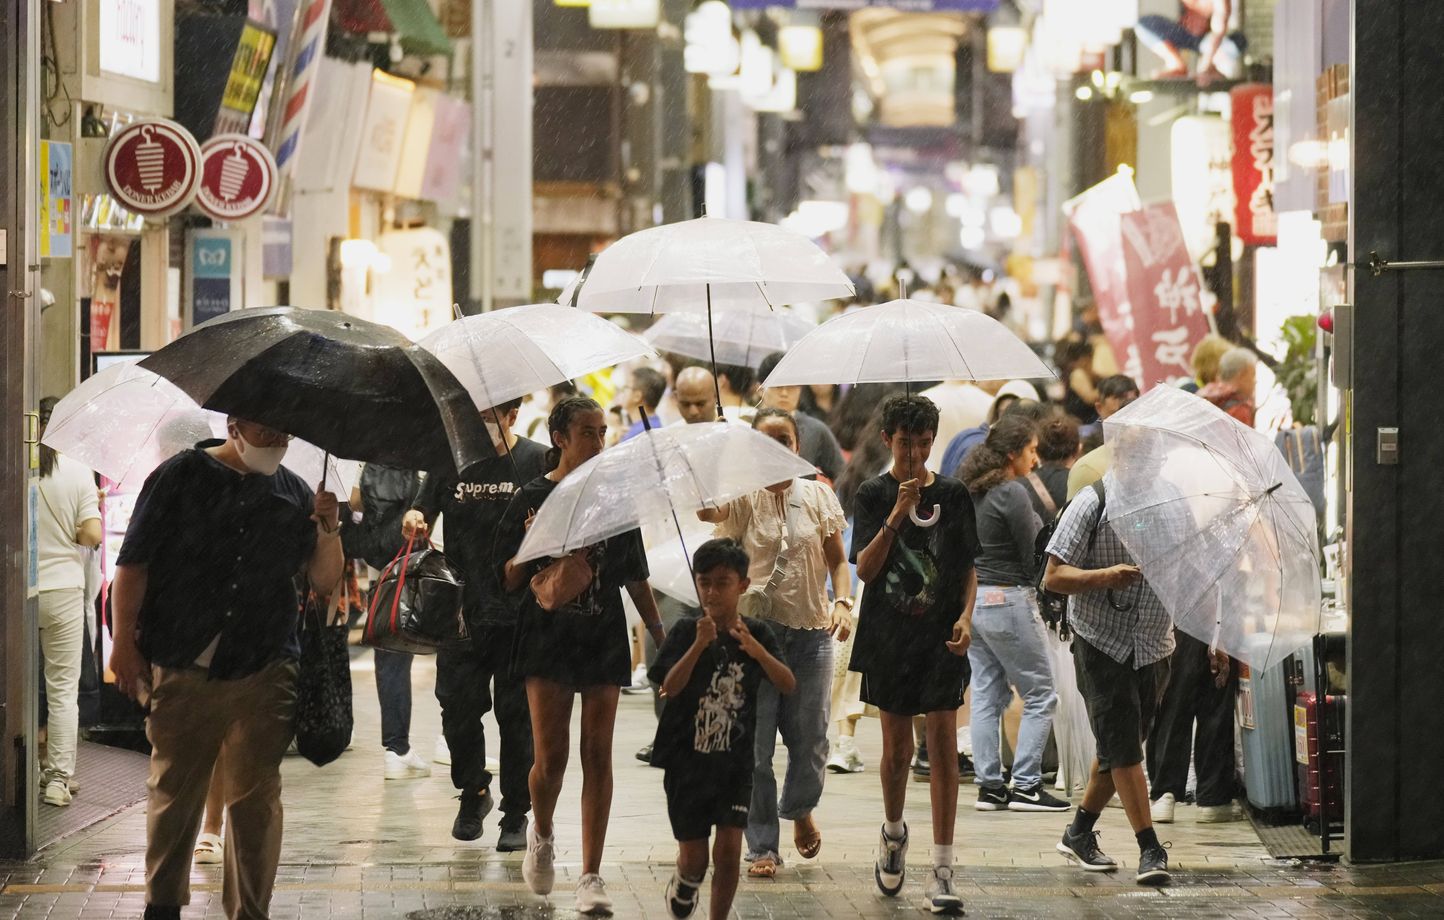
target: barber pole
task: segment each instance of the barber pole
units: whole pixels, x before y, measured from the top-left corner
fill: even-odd
[[[312,87],[323,56],[330,10],[330,0],[306,0],[298,15],[288,57],[286,103],[274,123],[271,143],[284,193],[277,198],[277,210],[287,206],[290,181],[293,176],[302,133],[312,94]]]

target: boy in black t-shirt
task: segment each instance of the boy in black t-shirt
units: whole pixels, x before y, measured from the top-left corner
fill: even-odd
[[[689,918],[695,910],[708,863],[708,840],[715,825],[711,918],[728,917],[738,882],[741,843],[751,802],[757,691],[764,676],[784,694],[794,692],[796,677],[778,658],[776,640],[767,624],[738,616],[738,602],[749,586],[749,557],[736,541],[721,538],[704,543],[694,556],[694,575],[704,617],[679,621],[668,635],[648,676],[669,701],[662,714],[653,746],[652,765],[662,767],[670,821],[679,846],[677,869],[666,891],[666,904],[671,917]]]

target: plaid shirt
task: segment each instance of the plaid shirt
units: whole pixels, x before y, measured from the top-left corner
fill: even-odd
[[[1168,657],[1173,652],[1175,644],[1171,617],[1145,580],[1137,585],[1114,593],[1120,603],[1132,602],[1133,608],[1123,612],[1113,608],[1105,591],[1091,591],[1070,597],[1069,618],[1074,633],[1093,646],[1121,663],[1127,663],[1131,657],[1135,669]],[[1099,497],[1092,487],[1080,491],[1067,507],[1047,548],[1047,552],[1064,563],[1083,569],[1100,569],[1122,564],[1133,564],[1133,560],[1108,523],[1099,521]]]

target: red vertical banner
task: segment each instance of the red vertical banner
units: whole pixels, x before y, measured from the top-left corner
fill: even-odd
[[[1124,373],[1138,380],[1142,374],[1141,354],[1135,337],[1123,257],[1120,222],[1123,215],[1135,211],[1140,205],[1130,174],[1120,173],[1090,188],[1064,206],[1088,276],[1104,333]]]
[[[1191,358],[1194,348],[1210,331],[1205,309],[1201,280],[1189,255],[1175,207],[1171,202],[1162,202],[1120,216],[1120,238],[1133,340],[1138,352],[1141,374],[1136,378],[1145,391],[1153,386],[1192,378]]]
[[[1273,92],[1271,84],[1246,84],[1230,90],[1233,133],[1232,173],[1236,198],[1235,235],[1248,244],[1273,245],[1277,238],[1277,219],[1274,207],[1274,119]]]

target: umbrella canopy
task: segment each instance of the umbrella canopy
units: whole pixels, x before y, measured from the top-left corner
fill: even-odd
[[[672,521],[647,523],[641,528],[650,574],[649,583],[654,590],[693,607],[700,606],[692,573],[690,557],[703,543],[711,539],[714,529],[713,525],[699,522],[694,516],[679,520],[680,532]]]
[[[709,324],[704,314],[674,313],[662,317],[641,336],[658,350],[700,360],[711,359],[713,344],[719,363],[755,368],[770,354],[786,350],[814,329],[816,325],[785,310],[772,312],[725,312],[716,315],[709,342]]]
[[[655,313],[751,310],[764,311],[791,303],[852,296],[854,286],[819,247],[803,235],[766,223],[706,217],[638,231],[621,239],[602,252],[580,286],[577,306],[593,312]]]
[[[432,353],[457,377],[479,408],[487,409],[550,386],[638,358],[657,356],[651,347],[640,338],[593,314],[556,304],[541,303],[504,309],[454,320],[420,341],[420,347]]]
[[[335,456],[407,469],[461,471],[496,454],[477,408],[463,386],[438,358],[392,329],[337,312],[281,307],[236,311],[208,321],[140,363],[173,383],[206,408],[253,421],[304,439]]]
[[[1199,397],[1162,385],[1104,422],[1105,438],[1113,447],[1113,465],[1107,487],[1106,516],[1179,629],[1263,671],[1306,645],[1319,630],[1321,611],[1320,555],[1314,506],[1270,438],[1242,424]]]
[[[765,381],[766,386],[970,380],[1029,379],[1054,376],[1049,368],[1020,338],[995,319],[974,310],[906,299],[850,311],[828,321],[794,345]]]
[[[563,555],[651,523],[666,523],[705,508],[713,508],[757,490],[816,472],[809,463],[774,441],[744,426],[720,422],[651,429],[616,447],[609,448],[568,475],[543,503],[521,546],[516,561]]]
[[[122,491],[137,491],[154,469],[174,454],[210,437],[225,437],[225,415],[204,410],[174,384],[135,364],[114,365],[92,376],[56,404],[42,442],[107,477]],[[326,488],[346,500],[359,477],[359,464],[326,457],[321,449],[298,439],[289,446],[283,465],[314,487],[320,482],[323,460],[326,465]]]

